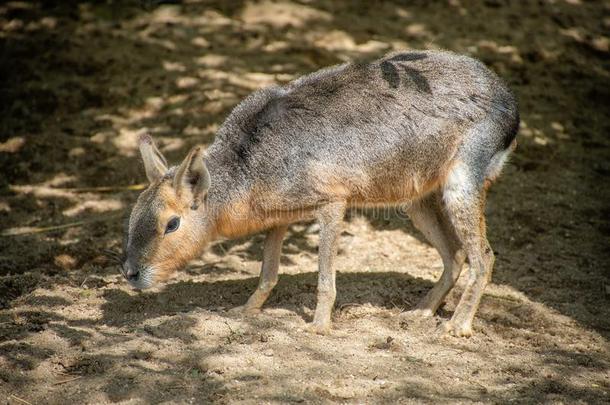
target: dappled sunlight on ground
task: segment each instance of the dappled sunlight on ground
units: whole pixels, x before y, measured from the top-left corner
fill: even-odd
[[[151,402],[407,402],[527,402],[600,403],[608,400],[610,310],[607,248],[610,236],[608,217],[609,129],[608,9],[600,2],[550,0],[543,2],[417,2],[253,1],[191,1],[155,7],[155,1],[133,2],[8,2],[0,5],[0,70],[2,101],[0,105],[0,302],[0,392],[10,403]],[[318,230],[307,224],[292,226],[283,249],[280,281],[261,316],[245,318],[226,311],[244,302],[257,283],[263,236],[216,243],[166,286],[143,292],[130,291],[105,249],[119,251],[126,217],[146,178],[137,155],[137,136],[150,132],[171,163],[178,163],[194,144],[209,145],[224,118],[236,104],[256,88],[285,83],[313,70],[347,61],[372,59],[388,51],[419,48],[448,49],[477,57],[505,78],[520,100],[522,116],[519,145],[500,179],[490,190],[487,210],[489,239],[497,256],[493,282],[485,292],[472,339],[440,338],[438,324],[452,316],[464,279],[435,318],[422,320],[400,314],[413,307],[443,271],[439,256],[399,214],[367,212],[350,214],[340,243],[334,332],[322,338],[303,331],[314,310]]]

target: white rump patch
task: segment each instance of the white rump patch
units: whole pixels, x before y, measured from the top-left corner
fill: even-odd
[[[486,178],[492,181],[496,179],[500,175],[503,168],[511,152],[511,147],[504,150],[495,154],[492,158],[488,166],[487,167]]]
[[[467,200],[472,194],[472,180],[466,167],[463,162],[458,162],[450,171],[443,187],[443,198],[448,206]]]

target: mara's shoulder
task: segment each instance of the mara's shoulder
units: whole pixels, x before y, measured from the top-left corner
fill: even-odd
[[[260,89],[253,92],[233,108],[219,129],[216,137],[216,141],[230,140],[231,136],[241,131],[247,130],[245,127],[254,120],[261,118],[261,112],[270,108],[278,104],[278,101],[282,99],[282,96],[286,94],[286,89],[282,86],[272,86],[266,88]]]
[[[349,63],[328,67],[299,77],[283,85],[277,85],[263,88],[253,92],[238,104],[227,117],[217,133],[216,141],[220,142],[229,141],[238,138],[240,133],[246,133],[250,134],[257,129],[285,118],[289,111],[302,108],[310,104],[311,98],[315,98],[318,93],[330,92],[342,83],[348,81],[349,72],[355,64]]]

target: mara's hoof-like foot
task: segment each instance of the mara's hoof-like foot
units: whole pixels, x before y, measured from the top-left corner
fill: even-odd
[[[329,322],[317,322],[315,321],[307,325],[306,329],[308,332],[317,334],[322,335],[327,335],[330,333],[331,327],[331,323]]]
[[[235,307],[229,310],[228,312],[232,314],[236,314],[248,316],[256,315],[261,313],[261,308],[253,307],[245,305]]]
[[[442,326],[442,332],[446,335],[450,335],[458,337],[471,337],[473,334],[472,326],[467,323],[459,323],[451,320],[446,322]]]
[[[410,310],[405,312],[404,315],[409,317],[424,318],[429,318],[434,316],[434,312],[433,311],[429,309],[420,308],[416,308],[412,310]]]

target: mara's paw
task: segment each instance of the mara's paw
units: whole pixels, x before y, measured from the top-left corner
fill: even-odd
[[[317,322],[315,321],[307,325],[306,329],[308,332],[317,334],[322,335],[327,335],[329,334],[331,329],[331,325],[330,321],[326,322]]]
[[[444,323],[441,327],[442,333],[445,335],[449,335],[459,337],[471,337],[473,334],[472,326],[468,323],[461,323],[451,320]]]
[[[260,313],[261,313],[261,309],[256,307],[246,306],[248,305],[244,305],[236,307],[235,307],[227,311],[231,314],[243,315],[248,316],[256,315]]]
[[[434,312],[432,310],[428,309],[424,309],[416,308],[417,309],[410,310],[403,313],[402,315],[407,317],[422,318],[430,318],[434,316]]]

